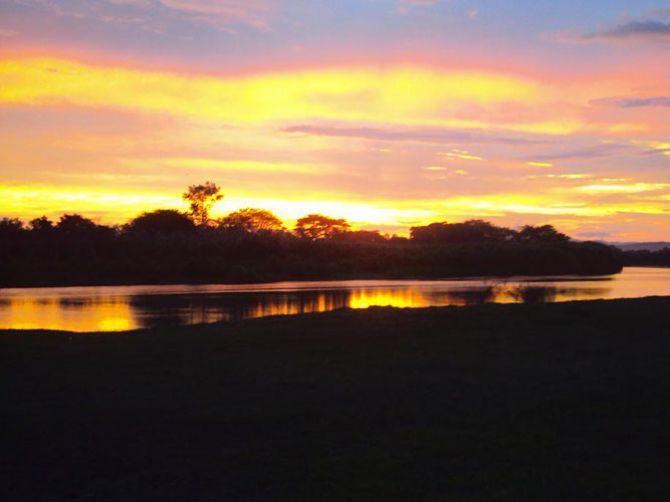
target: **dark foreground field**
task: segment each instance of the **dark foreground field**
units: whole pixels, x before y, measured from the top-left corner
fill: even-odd
[[[247,321],[238,323],[121,334],[0,333],[0,397],[2,401],[0,500],[389,500],[666,500],[670,494],[668,467],[670,444],[670,298],[623,301],[411,310],[377,309]]]

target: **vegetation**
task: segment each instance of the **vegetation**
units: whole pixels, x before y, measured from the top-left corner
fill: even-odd
[[[666,452],[670,434],[670,338],[663,320],[670,306],[668,298],[540,305],[492,305],[477,307],[410,310],[372,309],[116,334],[0,332],[0,395],[4,396],[0,442],[4,458],[0,500],[375,500],[544,501],[665,500],[670,490]]]
[[[666,267],[670,266],[670,248],[665,248],[655,251],[643,250],[625,251],[623,254],[625,264],[631,266],[661,266]]]
[[[250,208],[244,208],[229,214],[218,222],[219,227],[223,228],[234,229],[250,233],[281,232],[285,230],[283,223],[278,217],[269,211],[260,209]]]
[[[201,185],[193,185],[189,186],[187,191],[181,197],[190,204],[189,213],[195,223],[201,226],[207,225],[210,221],[209,216],[209,212],[215,203],[223,199],[223,195],[220,192],[220,188],[214,183],[208,181]]]
[[[430,278],[481,275],[594,274],[611,274],[621,270],[621,253],[613,247],[591,242],[574,242],[548,225],[538,227],[526,226],[517,231],[480,220],[452,223],[441,222],[412,228],[409,238],[383,235],[376,231],[354,231],[346,220],[313,214],[300,218],[292,231],[286,229],[279,218],[266,209],[244,208],[217,220],[210,219],[211,206],[222,197],[219,187],[208,182],[190,187],[183,197],[191,203],[188,215],[169,208],[145,212],[123,226],[111,227],[99,224],[79,214],[64,214],[56,224],[44,217],[33,220],[26,226],[17,219],[0,219],[0,286],[197,282],[245,282],[299,279],[402,277]]]
[[[312,240],[334,239],[350,231],[352,227],[343,219],[337,219],[317,214],[311,214],[298,220],[295,228],[295,232],[298,237],[305,239]]]

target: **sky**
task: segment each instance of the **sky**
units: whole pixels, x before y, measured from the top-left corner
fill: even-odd
[[[233,0],[0,0],[0,216],[30,218],[78,212],[106,224],[122,223],[146,210],[186,207],[180,197],[188,185],[214,181],[226,196],[213,212],[216,217],[246,206],[269,209],[289,223],[311,212],[346,218],[357,228],[405,234],[410,227],[436,221],[454,222],[477,218],[512,227],[528,224],[552,224],[575,238],[617,241],[670,240],[670,1],[645,0]]]

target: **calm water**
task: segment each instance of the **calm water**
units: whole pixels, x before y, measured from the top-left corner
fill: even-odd
[[[455,305],[459,306],[485,303],[552,302],[575,300],[629,298],[659,295],[670,296],[670,268],[631,268],[618,275],[598,277],[569,276],[497,279],[486,278],[476,279],[428,281],[404,280],[381,280],[292,282],[246,285],[107,286],[103,287],[33,288],[0,289],[0,329],[58,329],[74,331],[112,331],[168,325],[205,323],[225,320],[326,311],[346,307],[359,309],[375,306],[416,307]]]

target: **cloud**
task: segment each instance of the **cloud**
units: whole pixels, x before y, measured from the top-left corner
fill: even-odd
[[[578,37],[582,41],[623,41],[627,40],[650,41],[670,41],[670,23],[665,20],[666,16],[664,11],[658,12],[655,13],[662,19],[652,19],[634,20],[623,23],[610,28],[584,34]]]
[[[584,231],[582,232],[578,232],[576,235],[579,237],[588,238],[592,238],[605,239],[611,237],[612,233],[611,232],[601,231]]]
[[[633,194],[663,190],[670,188],[670,184],[664,183],[657,183],[635,182],[636,183],[606,184],[602,184],[588,185],[577,187],[576,190],[587,193],[594,194]]]
[[[436,4],[441,0],[398,0],[396,5],[398,12],[402,13],[406,13],[411,9],[415,7],[429,7]]]
[[[463,129],[428,127],[415,127],[411,128],[399,127],[380,127],[368,126],[299,124],[283,128],[280,132],[318,136],[341,137],[365,139],[369,140],[395,142],[410,142],[440,144],[482,143],[527,144],[544,143],[540,138],[532,139],[526,136],[520,137],[481,132],[474,132]]]
[[[670,38],[670,23],[666,23],[658,21],[648,20],[650,21],[632,21],[601,32],[595,35],[600,38],[658,38],[665,39]]]
[[[593,159],[606,157],[617,156],[635,148],[631,145],[618,143],[603,142],[595,145],[577,149],[565,149],[559,152],[538,155],[528,160],[532,162],[551,162],[559,160],[568,160]]]
[[[67,2],[52,2],[45,0],[20,0],[21,5],[38,8],[56,16],[112,22],[122,25],[135,24],[149,31],[155,31],[166,22],[177,20],[196,22],[213,26],[226,31],[233,31],[236,26],[249,26],[257,28],[268,28],[271,16],[275,11],[278,0],[71,0]]]
[[[645,147],[647,149],[642,153],[649,154],[658,154],[670,157],[670,143],[659,142],[651,141],[634,141],[633,143],[637,145]]]
[[[399,66],[384,69],[336,68],[302,70],[280,73],[263,73],[241,76],[192,76],[167,72],[145,71],[114,66],[99,66],[58,59],[21,58],[0,61],[0,103],[40,105],[62,103],[76,106],[124,109],[247,124],[281,120],[282,124],[299,124],[316,119],[326,119],[333,123],[383,123],[431,127],[471,129],[508,129],[523,132],[546,132],[546,123],[534,123],[506,123],[501,119],[481,121],[481,111],[512,102],[530,107],[546,101],[544,90],[539,85],[525,79],[486,73],[442,72],[424,68]],[[469,117],[454,117],[454,112],[467,104],[477,111]]]
[[[0,28],[0,37],[4,38],[8,38],[16,36],[19,33],[13,30],[12,30]]]
[[[275,2],[271,0],[158,0],[162,6],[194,18],[225,25],[244,24],[260,28],[268,27],[269,18],[275,7]]]
[[[655,107],[659,106],[664,107],[670,107],[670,96],[654,96],[656,97],[642,98],[630,98],[620,99],[616,102],[620,107],[625,108],[650,107]]]

